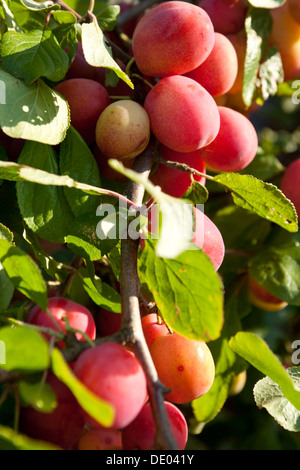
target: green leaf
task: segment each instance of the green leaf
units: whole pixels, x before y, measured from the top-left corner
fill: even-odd
[[[69,207],[61,187],[25,182],[17,182],[17,195],[19,207],[24,220],[29,228],[35,233],[46,240],[53,242],[64,242],[64,238],[68,232],[69,225],[72,223],[74,217]],[[35,168],[42,169],[54,174],[58,173],[57,157],[54,148],[51,146],[34,142],[26,141],[18,161],[22,164],[29,165]]]
[[[85,58],[90,65],[97,67],[104,67],[113,70],[117,75],[121,79],[130,87],[133,89],[134,85],[128,76],[115,61],[112,56],[111,51],[107,44],[104,36],[95,18],[91,23],[82,23],[82,45]]]
[[[0,264],[0,312],[3,311],[8,308],[9,305],[12,299],[14,292],[14,286],[10,280],[8,276],[1,263]]]
[[[114,420],[115,410],[109,403],[99,398],[83,385],[76,377],[65,361],[60,351],[56,347],[52,353],[52,368],[55,375],[71,390],[81,407],[101,425],[105,427],[110,427]]]
[[[43,28],[48,13],[47,10],[37,10],[32,13],[32,10],[27,8],[20,0],[10,0],[10,5],[11,11],[18,26],[18,28],[13,28],[13,30],[22,32],[26,31],[30,31],[36,29]]]
[[[249,174],[263,181],[267,181],[271,179],[276,176],[281,175],[284,171],[284,167],[279,160],[274,154],[265,152],[261,147],[259,147],[256,156],[253,160],[247,167],[239,172],[241,174]]]
[[[228,397],[229,392],[234,376],[241,372],[245,367],[245,363],[230,347],[228,343],[230,337],[241,329],[240,319],[240,304],[245,302],[242,296],[231,295],[225,303],[225,314],[224,325],[221,336],[215,341],[208,344],[213,356],[215,364],[215,379],[209,391],[205,394],[192,402],[192,407],[196,420],[200,423],[208,422],[214,419],[217,414],[221,411]]]
[[[260,61],[261,61],[263,44],[268,36],[271,28],[271,19],[268,10],[258,10],[254,8],[250,8],[247,15],[245,23],[245,28],[247,36],[247,45],[244,65],[243,84],[243,97],[244,101],[247,106],[251,105],[256,87],[257,78]]]
[[[29,255],[17,247],[5,240],[0,240],[0,261],[10,281],[15,287],[18,290],[28,298],[39,305],[44,309],[47,307],[47,291],[46,284],[38,267]]]
[[[46,10],[46,11],[54,9],[59,9],[61,8],[59,4],[55,4],[51,1],[47,0],[43,2],[39,1],[29,0],[20,0],[23,5],[27,8],[34,11]]]
[[[98,166],[90,149],[77,131],[71,126],[68,131],[66,137],[60,147],[59,161],[60,173],[62,175],[67,175],[78,181],[99,187],[101,187],[101,181]],[[64,193],[71,209],[75,217],[91,212],[96,213],[97,208],[100,203],[99,196],[85,194],[80,190],[72,188],[64,188]]]
[[[253,7],[260,8],[270,8],[268,9],[276,8],[283,5],[286,1],[287,0],[248,0],[248,1]]]
[[[18,382],[18,389],[21,398],[24,403],[31,406],[39,412],[50,413],[54,410],[57,405],[56,395],[50,385],[41,381],[33,382],[22,380]]]
[[[16,326],[12,327],[8,326],[0,329],[0,342],[5,345],[5,363],[1,364],[1,368],[11,371],[36,372],[42,371],[48,368],[50,364],[49,346],[48,344],[39,332],[28,326]]]
[[[158,308],[164,320],[171,329],[188,338],[209,341],[218,338],[223,325],[223,287],[220,279],[206,255],[200,250],[187,250],[175,259],[166,259],[155,256],[155,247],[152,241],[148,240],[139,262],[139,271],[141,278],[147,285],[152,293]]]
[[[284,396],[279,385],[268,377],[265,377],[256,383],[253,391],[256,404],[259,408],[265,408],[272,417],[285,429],[292,432],[300,432],[300,414],[299,409],[296,409]],[[293,382],[295,387],[300,391],[300,371],[299,367],[292,367],[285,370]]]
[[[265,247],[250,259],[248,266],[249,275],[262,287],[273,295],[292,305],[300,306],[300,247],[298,243],[294,242],[290,242],[275,246]]]
[[[0,125],[3,131],[11,137],[31,140],[53,145],[59,144],[64,138],[70,123],[70,112],[66,101],[56,92],[39,79],[34,83],[30,85],[26,85],[23,81],[14,77],[2,69],[0,69],[0,83],[3,88],[0,92],[1,103],[0,108]]]
[[[19,31],[21,31],[19,26],[15,19],[13,12],[12,13],[11,9],[6,0],[2,0],[1,2],[3,10],[5,21],[6,25],[8,30]]]
[[[172,197],[162,192],[160,187],[153,185],[153,183],[136,172],[128,169],[119,161],[110,159],[108,164],[117,171],[126,176],[133,181],[143,185],[148,194],[152,196],[156,203],[153,213],[153,217],[159,215],[159,223],[156,232],[151,235],[158,240],[155,246],[157,256],[170,259],[175,258],[189,248],[194,235],[193,229],[194,227],[194,207],[190,201],[179,198]],[[147,214],[141,211],[142,216],[146,217]]]
[[[48,30],[33,30],[27,33],[23,33],[11,31],[6,32],[3,36],[0,50],[2,58],[3,66],[13,75],[24,80],[28,84],[33,82],[41,77],[45,77],[55,82],[63,79],[68,69],[69,63],[68,57],[65,51],[61,49],[52,31]]]
[[[71,25],[76,23],[76,17],[72,12],[59,10],[57,11],[51,11],[51,13],[56,22],[60,24],[61,25]]]
[[[248,255],[256,252],[264,243],[271,230],[271,223],[255,214],[237,206],[229,204],[215,213],[213,220],[222,234],[227,253],[226,255],[230,253],[230,250],[240,252],[240,255],[244,254],[248,263]]]
[[[41,246],[40,241],[36,234],[29,229],[25,227],[23,235],[24,239],[29,243],[33,251],[35,256],[39,263],[42,269],[51,277],[55,277],[60,280],[61,274],[62,266],[60,262],[55,260],[52,256],[47,253]]]
[[[110,252],[113,247],[117,244],[118,240],[117,238],[113,239],[100,239],[97,234],[97,226],[99,222],[99,218],[93,213],[87,213],[87,214],[77,217],[74,220],[70,225],[68,229],[68,233],[66,237],[66,241],[70,249],[84,258],[94,261],[99,260],[104,255]]]
[[[192,178],[192,182],[190,186],[182,197],[183,199],[187,199],[191,201],[194,205],[200,204],[204,204],[207,200],[209,196],[209,193],[206,187],[201,184],[193,179]]]
[[[270,349],[266,342],[258,336],[249,332],[239,332],[231,338],[229,344],[231,348],[253,366],[276,383],[281,388],[281,392],[290,403],[298,410],[300,410],[300,393],[296,388],[294,383],[290,376],[277,357]]]
[[[269,97],[277,94],[278,87],[280,83],[284,82],[284,74],[281,56],[276,45],[272,47],[270,47],[263,57],[263,62],[260,66],[258,75],[261,91],[262,97],[265,102]]]
[[[276,46],[269,46],[269,37],[272,26],[272,18],[268,9],[250,7],[248,11],[245,23],[245,28],[247,36],[247,46],[244,64],[243,85],[243,90],[242,94],[245,103],[249,108],[256,94],[261,93],[263,99],[266,100],[272,95],[276,94],[279,83],[283,82],[284,77],[281,58]]]
[[[236,205],[255,213],[271,222],[275,223],[290,232],[297,232],[298,228],[298,220],[296,211],[294,206],[275,185],[261,181],[251,175],[243,175],[236,173],[225,173],[214,176],[214,180],[222,185],[232,193],[233,200]]]
[[[0,446],[1,450],[54,450],[63,450],[56,445],[40,440],[35,440],[28,437],[22,434],[20,434],[8,427],[0,425]]]
[[[4,239],[12,243],[14,238],[14,236],[12,232],[4,225],[1,222],[0,225],[0,239]]]
[[[98,21],[98,23],[102,31],[111,31],[115,28],[118,18],[120,11],[120,5],[109,5],[97,12],[96,17]]]
[[[118,292],[109,285],[96,276],[95,275],[93,279],[88,272],[88,270],[84,268],[81,268],[78,270],[78,274],[82,282],[83,287],[95,304],[110,311],[117,313],[121,313],[121,298]]]

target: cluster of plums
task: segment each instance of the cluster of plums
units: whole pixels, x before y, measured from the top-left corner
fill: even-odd
[[[240,171],[252,162],[257,152],[258,142],[255,130],[245,111],[241,98],[242,81],[246,42],[244,24],[248,6],[243,0],[203,0],[196,4],[180,1],[164,2],[150,9],[137,21],[132,30],[132,54],[141,76],[146,79],[148,88],[143,102],[138,102],[132,89],[122,81],[115,87],[105,87],[105,69],[91,67],[85,60],[80,43],[77,53],[65,79],[54,88],[67,99],[70,109],[71,123],[94,152],[102,176],[118,182],[119,176],[106,164],[109,158],[121,159],[126,166],[132,166],[135,158],[145,150],[152,135],[157,139],[161,156],[167,160],[186,164],[201,173],[195,179],[204,185],[206,169],[216,172]],[[115,342],[105,342],[83,352],[71,366],[76,377],[96,395],[112,404],[115,410],[115,420],[111,428],[104,428],[82,410],[69,389],[49,371],[47,381],[56,393],[58,406],[46,416],[31,407],[22,407],[20,419],[21,429],[30,436],[52,442],[65,449],[150,449],[154,447],[155,429],[148,397],[146,376],[138,360],[132,351]],[[192,341],[170,331],[157,314],[149,314],[142,317],[144,335],[160,379],[170,391],[166,396],[166,406],[172,431],[180,449],[185,448],[188,433],[186,420],[179,405],[190,402],[206,393],[212,385],[215,374],[214,361],[206,342]],[[67,298],[49,298],[48,308],[56,322],[37,306],[32,309],[27,319],[29,323],[55,330],[60,327],[64,333],[67,317],[69,325],[94,340],[97,335],[105,336],[111,333],[110,322],[115,321],[114,330],[120,328],[120,315],[101,310],[97,319],[84,307]],[[276,43],[280,50],[286,79],[293,79],[300,75],[300,12],[298,0],[290,0],[282,7],[271,10],[273,24],[270,43]],[[221,266],[225,252],[222,236],[215,224],[203,213],[195,208],[196,225],[194,242],[208,255],[216,271]],[[165,192],[175,197],[182,197],[192,182],[189,174],[159,163],[149,178]],[[282,181],[281,189],[292,201],[300,215],[300,199],[298,185],[300,166],[300,158],[288,168]],[[249,295],[252,302],[261,307],[274,310],[283,308],[284,303],[270,295],[249,278]],[[78,341],[85,341],[84,335],[76,333]],[[65,343],[61,340],[57,345],[63,349]]]
[[[114,412],[114,419],[111,427],[104,427],[82,409],[70,390],[49,370],[46,381],[56,394],[57,405],[52,412],[46,414],[30,406],[22,406],[20,417],[20,430],[32,437],[50,442],[64,449],[95,450],[107,449],[148,450],[154,448],[155,434],[156,430],[148,397],[146,376],[142,367],[132,350],[113,341],[107,341],[83,351],[70,366],[77,379],[98,397],[112,405]],[[190,402],[206,393],[212,385],[215,374],[214,360],[208,346],[203,341],[192,341],[170,331],[157,314],[146,314],[142,319],[143,332],[160,379],[169,391],[165,396],[165,405],[169,418],[170,426],[179,449],[185,449],[188,436],[188,429],[186,420],[178,405]],[[121,315],[101,309],[94,315],[84,306],[65,297],[51,297],[48,303],[48,313],[37,306],[33,307],[27,317],[27,323],[41,328],[41,333],[48,342],[55,331],[65,334],[67,325],[74,330],[78,341],[85,341],[86,334],[91,340],[117,332],[121,325]],[[57,340],[57,346],[63,349],[65,345],[64,338]]]

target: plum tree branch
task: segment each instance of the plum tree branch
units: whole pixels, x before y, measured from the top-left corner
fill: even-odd
[[[164,394],[166,391],[164,385],[160,382],[147,345],[142,330],[139,300],[140,296],[140,286],[137,265],[139,240],[135,240],[128,238],[121,241],[121,278],[120,278],[122,306],[122,329],[129,330],[132,334],[131,342],[136,355],[143,367],[147,378],[148,383],[149,399],[151,404],[154,421],[156,425],[156,445],[157,449],[174,450],[178,449],[170,428],[167,413],[164,404]],[[135,171],[148,178],[154,159],[154,153],[156,146],[150,144],[146,151],[137,158],[134,167]],[[127,186],[127,196],[138,205],[142,205],[145,190],[143,185],[132,182],[129,182]]]

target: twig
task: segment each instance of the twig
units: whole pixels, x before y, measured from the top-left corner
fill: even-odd
[[[121,329],[132,331],[132,340],[134,352],[142,365],[146,375],[148,383],[149,398],[151,405],[153,417],[156,427],[156,449],[176,450],[177,446],[171,431],[166,410],[164,404],[164,394],[166,391],[164,386],[159,379],[143,334],[141,319],[139,300],[140,296],[140,285],[137,267],[137,259],[139,240],[135,240],[129,238],[121,240],[121,276],[120,280],[122,305],[122,324]],[[153,152],[156,147],[150,145],[142,155],[137,158],[133,169],[148,179],[154,158]],[[127,186],[127,196],[138,205],[142,205],[144,194],[144,186],[130,181]]]

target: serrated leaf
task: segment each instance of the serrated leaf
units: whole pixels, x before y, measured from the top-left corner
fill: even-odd
[[[0,343],[5,345],[5,354],[6,360],[4,364],[1,364],[1,368],[8,370],[35,372],[42,371],[48,368],[50,364],[49,345],[39,332],[27,326],[16,326],[12,327],[8,326],[0,329]]]
[[[261,286],[273,295],[292,305],[300,305],[300,245],[294,242],[287,243],[277,246],[266,247],[251,258],[248,264],[248,271],[252,278]]]
[[[28,298],[39,305],[44,309],[47,307],[47,291],[46,284],[38,267],[29,255],[6,240],[0,240],[0,261],[9,279],[16,289],[18,290]]]
[[[22,216],[28,227],[35,233],[46,240],[53,242],[63,242],[68,230],[69,226],[72,222],[74,217],[68,205],[61,187],[25,182],[17,182],[16,186],[18,202]],[[58,170],[57,157],[54,148],[51,146],[39,143],[27,141],[25,144],[18,160],[22,164],[29,165],[36,168],[48,171],[50,173],[57,174]]]
[[[23,79],[28,85],[41,77],[45,77],[55,82],[63,79],[67,71],[69,64],[68,56],[65,51],[61,49],[52,31],[48,30],[31,30],[33,31],[23,33],[11,31],[6,32],[3,36],[1,46],[1,53],[3,65],[13,76]]]
[[[139,271],[141,278],[151,291],[157,306],[165,322],[175,331],[191,339],[200,339],[207,341],[218,338],[223,324],[223,289],[221,280],[206,255],[200,250],[187,250],[175,259],[165,259],[156,256],[153,241],[148,240],[139,262]]]
[[[13,233],[9,230],[9,228],[4,225],[1,222],[0,225],[0,239],[4,239],[10,242],[13,242],[14,237]]]
[[[290,232],[297,232],[298,228],[298,220],[296,211],[294,206],[275,185],[261,181],[251,175],[243,175],[236,173],[224,173],[215,176],[213,180],[222,184],[225,188],[231,192],[233,200],[236,205],[255,213],[271,222],[275,223]]]
[[[110,49],[106,42],[103,34],[96,19],[95,19],[90,23],[86,23],[82,24],[82,45],[85,58],[90,65],[97,67],[104,67],[113,70],[117,75],[121,79],[131,88],[133,89],[134,85],[128,76],[113,59]]]
[[[10,137],[41,142],[46,144],[55,145],[59,144],[64,138],[70,123],[70,112],[66,101],[61,96],[39,79],[34,83],[30,85],[26,85],[22,80],[18,79],[2,69],[0,69],[0,82],[5,90],[5,102],[1,101],[0,110],[0,125],[5,134],[9,135]]]
[[[259,408],[265,408],[272,417],[285,429],[292,432],[300,432],[300,413],[284,396],[278,384],[273,381],[269,377],[265,377],[256,383],[253,390],[256,404]],[[287,375],[288,373],[296,388],[300,391],[300,367],[286,368]]]
[[[300,410],[300,391],[295,386],[291,378],[277,357],[271,350],[265,341],[255,334],[248,332],[239,332],[229,340],[229,344],[231,348],[253,366],[276,383],[281,389],[282,393],[285,397],[298,410]]]
[[[209,195],[209,193],[206,187],[192,178],[192,182],[191,184],[185,193],[182,197],[183,199],[187,199],[191,201],[194,205],[200,204],[204,204],[207,200]]]
[[[98,167],[94,157],[90,149],[77,131],[71,126],[68,130],[66,137],[60,147],[59,161],[60,173],[62,175],[67,175],[71,177],[75,180],[95,186],[101,187],[101,181]],[[88,195],[77,189],[71,188],[64,188],[64,193],[70,207],[75,217],[91,212],[96,213],[97,208],[100,203],[99,196]]]
[[[120,5],[109,5],[97,12],[96,17],[98,21],[100,27],[102,31],[111,31],[115,28],[120,11],[121,10]]]
[[[70,389],[80,405],[85,411],[102,425],[102,426],[107,427],[111,426],[114,420],[115,411],[112,405],[98,397],[83,385],[76,377],[65,361],[60,351],[56,347],[52,353],[52,368],[54,373],[57,377],[60,380]]]

